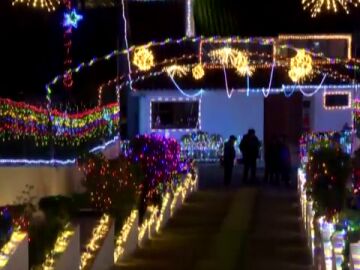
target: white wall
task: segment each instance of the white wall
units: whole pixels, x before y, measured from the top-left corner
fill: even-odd
[[[37,166],[29,167],[25,166],[13,167],[0,167],[0,205],[12,204],[16,203],[15,200],[17,196],[21,195],[22,191],[24,191],[26,185],[30,185],[34,187],[31,193],[31,195],[36,197],[37,200],[44,196],[61,195],[67,195],[72,193],[82,191],[81,182],[82,176],[76,166],[53,167],[43,166]]]
[[[311,127],[314,132],[333,131],[338,131],[342,129],[345,123],[348,123],[351,127],[352,123],[352,109],[340,110],[342,109],[334,110],[326,110],[323,105],[323,100],[324,90],[321,90],[311,98],[311,107],[310,111],[311,123]],[[327,89],[326,92],[331,92],[331,89]],[[343,91],[351,91],[347,89]],[[342,91],[338,89],[335,91]],[[354,92],[351,96],[353,97]]]
[[[236,135],[242,135],[246,133],[249,128],[254,128],[260,140],[263,140],[264,106],[264,99],[262,94],[252,94],[248,97],[243,93],[234,93],[230,99],[228,98],[225,90],[217,90],[215,91],[207,91],[203,94],[201,104],[201,121],[202,131],[220,134],[225,138],[226,138],[233,134]],[[175,90],[173,91],[152,91],[142,92],[140,95],[140,108],[139,130],[141,134],[150,133],[150,103],[152,98],[163,97],[174,98],[184,97]],[[187,132],[170,132],[170,135],[178,139]]]

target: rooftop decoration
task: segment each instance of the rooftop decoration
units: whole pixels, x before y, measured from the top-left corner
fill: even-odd
[[[346,15],[350,13],[350,7],[352,6],[357,7],[360,2],[359,0],[302,0],[303,8],[305,10],[310,10],[311,14],[311,17],[315,18],[316,17],[321,13],[325,11],[336,13],[338,12],[339,8],[341,8],[345,11]]]
[[[165,71],[170,75],[168,76],[174,77],[176,77],[175,76],[180,78],[184,76],[189,72],[189,68],[185,66],[177,65],[176,64],[168,67],[165,67],[164,70]]]
[[[313,64],[311,56],[303,49],[299,49],[301,50],[298,50],[296,55],[292,59],[291,57],[290,65],[289,76],[294,83],[298,83],[301,82],[311,75],[313,70]]]
[[[154,56],[151,50],[145,47],[140,47],[135,50],[133,58],[133,63],[139,70],[143,71],[147,71],[151,69],[154,65]]]
[[[203,78],[205,74],[205,72],[203,66],[201,64],[197,64],[194,68],[193,66],[192,73],[193,77],[195,80],[199,80]]]
[[[56,10],[57,8],[61,3],[61,1],[57,0],[13,0],[12,3],[13,6],[17,4],[24,4],[28,6],[29,7],[44,9],[45,9],[49,12],[52,12]]]

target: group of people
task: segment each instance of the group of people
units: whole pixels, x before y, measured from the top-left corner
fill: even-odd
[[[287,186],[290,182],[291,164],[291,157],[289,148],[285,141],[285,136],[274,137],[268,145],[266,145],[265,154],[265,181],[277,185],[281,179]],[[242,154],[242,162],[244,166],[242,183],[248,183],[249,172],[250,170],[250,182],[256,182],[257,160],[260,156],[260,151],[261,143],[257,137],[254,129],[249,129],[247,134],[244,135],[239,145],[239,149]],[[234,135],[231,135],[228,141],[224,145],[224,157],[223,161],[224,171],[224,182],[225,186],[230,185],[231,181],[235,157],[236,159],[235,143],[237,139]]]

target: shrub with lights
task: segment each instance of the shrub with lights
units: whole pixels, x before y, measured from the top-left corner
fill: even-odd
[[[320,216],[325,216],[330,219],[344,209],[346,198],[346,184],[351,172],[351,167],[350,156],[343,151],[337,142],[321,141],[311,147],[313,148],[309,152],[309,161],[307,165],[307,170],[308,180],[307,185],[309,194],[314,200],[316,212]]]
[[[171,189],[173,184],[178,178],[180,173],[188,170],[188,165],[181,162],[180,157],[180,146],[176,140],[172,138],[169,139],[159,135],[142,135],[136,137],[130,141],[130,149],[129,156],[131,161],[138,166],[142,181],[139,187],[140,189],[140,199],[139,203],[140,219],[145,212],[147,205],[161,205],[162,196],[166,191]]]

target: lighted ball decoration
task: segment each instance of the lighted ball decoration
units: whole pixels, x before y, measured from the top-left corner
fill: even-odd
[[[197,64],[192,70],[192,74],[194,79],[197,80],[199,80],[203,78],[205,74],[205,72],[203,66],[201,64]]]
[[[346,14],[349,14],[349,10],[351,6],[357,7],[360,2],[359,0],[302,0],[303,9],[306,10],[310,10],[311,14],[311,17],[315,18],[318,15],[325,10],[325,11],[337,13],[340,7],[344,10]]]
[[[154,65],[154,56],[151,50],[147,48],[143,47],[140,47],[135,50],[133,58],[133,64],[141,71],[147,71],[151,69]]]
[[[294,83],[298,83],[301,82],[311,75],[313,71],[313,64],[311,56],[303,49],[299,49],[297,52],[296,56],[292,57],[290,61],[290,69],[288,73],[288,74],[290,78]]]

